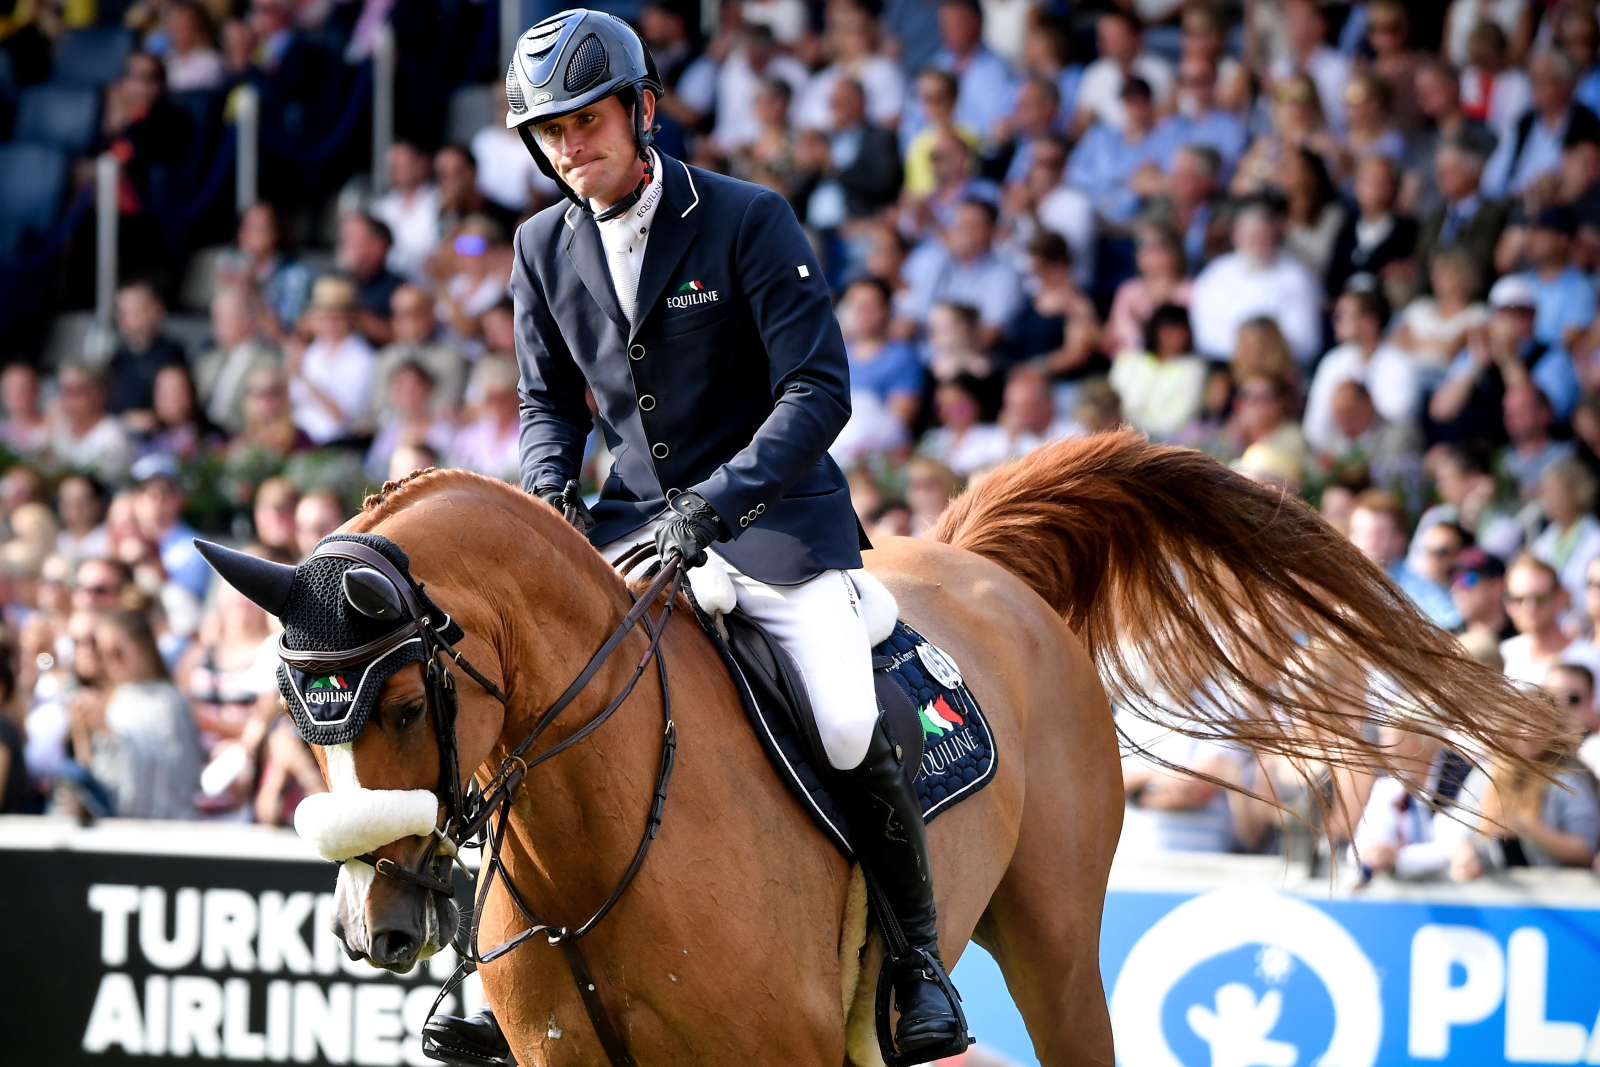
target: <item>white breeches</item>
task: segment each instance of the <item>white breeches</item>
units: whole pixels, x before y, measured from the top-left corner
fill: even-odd
[[[871,646],[856,587],[847,572],[830,569],[802,584],[785,586],[768,585],[743,574],[719,555],[707,566],[723,565],[734,585],[738,607],[759,624],[786,650],[795,662],[808,693],[821,740],[830,763],[838,770],[853,769],[864,759],[878,715],[871,660]],[[653,525],[599,549],[611,561],[642,540],[653,539]]]

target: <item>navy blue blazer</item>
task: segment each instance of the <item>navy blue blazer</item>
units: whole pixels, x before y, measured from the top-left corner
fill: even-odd
[[[645,249],[632,330],[617,301],[596,222],[574,204],[556,204],[518,229],[512,280],[521,381],[521,483],[525,491],[575,478],[592,422],[583,387],[590,387],[615,464],[594,509],[598,524],[589,537],[597,546],[614,541],[660,517],[675,494],[693,488],[713,506],[734,537],[717,549],[746,575],[771,584],[798,584],[826,570],[861,567],[862,535],[843,474],[826,452],[850,415],[848,361],[826,283],[811,247],[786,200],[768,189],[697,169],[658,153],[665,183]]]

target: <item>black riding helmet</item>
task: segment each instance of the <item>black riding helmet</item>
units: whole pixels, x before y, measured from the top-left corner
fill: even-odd
[[[589,205],[562,180],[534,136],[533,125],[574,112],[616,94],[633,115],[635,143],[641,159],[647,162],[654,131],[644,126],[641,90],[647,87],[659,97],[663,87],[652,55],[630,25],[607,13],[585,9],[571,9],[546,18],[529,29],[519,40],[506,76],[507,127],[516,130],[541,171],[555,182],[565,196],[589,212]],[[649,181],[649,174],[634,192],[596,217],[599,222],[620,216],[635,204]]]

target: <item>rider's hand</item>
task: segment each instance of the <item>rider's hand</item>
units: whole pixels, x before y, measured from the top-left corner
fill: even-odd
[[[579,483],[575,480],[569,480],[564,488],[553,485],[538,486],[534,492],[559,512],[571,524],[581,532],[586,533],[595,527],[597,520],[582,499],[579,489]]]
[[[664,562],[674,553],[681,555],[687,566],[691,568],[703,565],[707,560],[705,548],[716,541],[724,539],[729,535],[725,525],[710,504],[697,492],[687,491],[675,497],[671,504],[673,513],[656,531],[656,543],[658,554]]]

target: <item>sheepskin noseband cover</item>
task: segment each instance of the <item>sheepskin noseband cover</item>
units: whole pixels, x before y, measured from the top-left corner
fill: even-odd
[[[422,639],[417,635],[374,658],[330,671],[305,671],[280,663],[277,681],[300,736],[308,743],[325,746],[353,742],[367,725],[385,681],[406,664],[424,659]],[[290,652],[334,652],[358,649],[395,631],[408,621],[378,620],[362,614],[347,600],[343,580],[345,573],[361,564],[343,557],[314,555],[296,568],[294,580],[280,616],[284,626],[283,647]],[[334,534],[320,544],[341,540],[359,543],[382,554],[409,579],[408,557],[393,541],[375,534]],[[417,595],[421,608],[443,628],[441,636],[452,643],[460,639],[461,629],[434,606],[418,588]]]
[[[429,790],[381,790],[354,788],[308,796],[297,805],[294,820],[296,832],[326,860],[342,861],[371,852],[385,845],[409,836],[425,836],[433,833],[437,820],[438,798]]]

